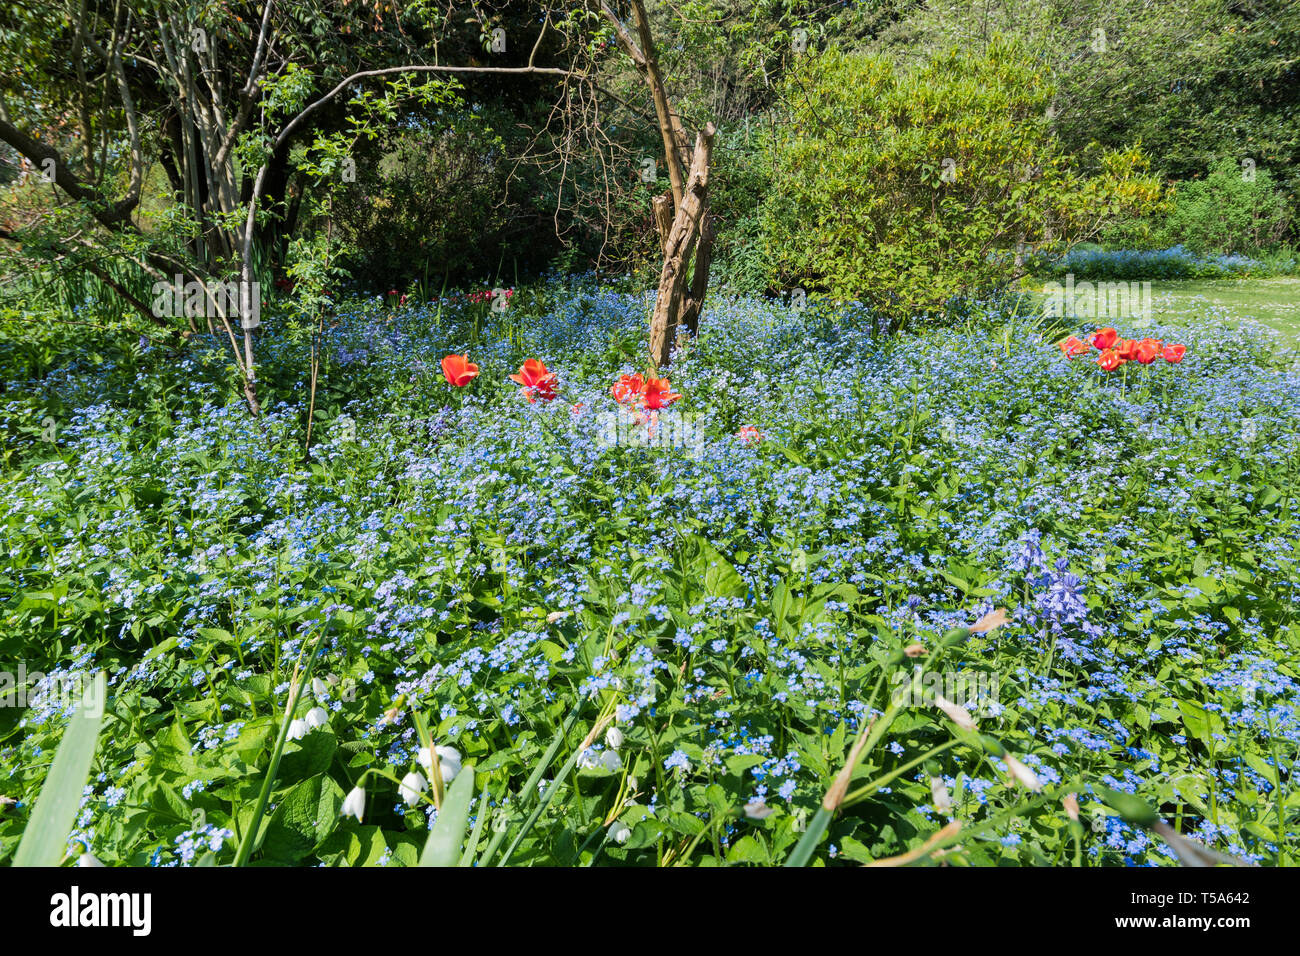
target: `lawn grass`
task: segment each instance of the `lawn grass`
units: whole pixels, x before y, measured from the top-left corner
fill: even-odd
[[[1161,281],[1153,284],[1153,316],[1158,323],[1173,325],[1197,325],[1225,318],[1231,321],[1255,320],[1279,332],[1289,347],[1300,345],[1300,276],[1211,280]]]
[[[1203,330],[1220,324],[1237,325],[1254,322],[1278,332],[1280,344],[1288,348],[1300,347],[1300,276],[1277,276],[1234,279],[1151,280],[1152,318],[1155,324],[1168,327]],[[1036,278],[1026,284],[1031,289],[1037,291],[1050,279]]]

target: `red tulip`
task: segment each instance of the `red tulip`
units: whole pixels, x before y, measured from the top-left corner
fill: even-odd
[[[1148,338],[1138,342],[1134,349],[1134,357],[1140,363],[1144,365],[1150,365],[1161,353],[1161,343],[1157,340]]]
[[[611,387],[611,393],[619,404],[630,404],[636,401],[645,389],[645,381],[639,373],[635,375],[623,375],[615,385]]]
[[[1116,349],[1110,348],[1103,351],[1101,356],[1097,359],[1097,363],[1104,371],[1112,371],[1124,363],[1124,360]]]
[[[643,403],[646,408],[653,409],[663,409],[681,397],[680,394],[671,392],[670,380],[651,377],[645,383],[643,394]]]
[[[746,444],[751,444],[759,442],[764,438],[763,434],[754,426],[750,425],[744,425],[736,432],[736,437]]]
[[[1185,345],[1178,344],[1164,346],[1162,354],[1164,359],[1168,362],[1177,364],[1182,361],[1186,351]]]
[[[554,388],[557,376],[548,370],[544,363],[536,359],[528,359],[521,367],[518,374],[510,375],[511,379],[522,386],[521,392],[526,395],[530,403],[535,402],[538,397],[547,402],[557,397]]]
[[[448,383],[456,387],[462,387],[468,385],[479,373],[479,368],[477,364],[468,362],[467,355],[452,354],[447,356],[442,360],[441,365],[444,377]]]
[[[1120,358],[1127,361],[1133,360],[1136,356],[1137,341],[1132,339],[1120,339],[1114,347]]]
[[[1092,342],[1093,346],[1103,351],[1112,347],[1118,338],[1118,333],[1114,328],[1106,327],[1095,333],[1092,337]]]
[[[1073,335],[1058,344],[1064,355],[1070,359],[1086,353],[1090,348],[1090,346]]]

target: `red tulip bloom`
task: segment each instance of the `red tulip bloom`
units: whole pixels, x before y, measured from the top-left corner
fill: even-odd
[[[1186,351],[1185,345],[1178,344],[1164,346],[1162,354],[1164,359],[1168,362],[1177,364],[1182,361]]]
[[[1120,339],[1114,347],[1120,358],[1126,361],[1135,359],[1138,342],[1132,339]]]
[[[1093,335],[1092,340],[1093,346],[1103,351],[1112,347],[1118,338],[1118,332],[1113,328],[1108,327],[1100,330]]]
[[[746,444],[753,444],[761,441],[764,437],[762,433],[754,426],[750,425],[744,425],[736,432],[736,437]]]
[[[554,388],[557,376],[548,370],[544,363],[536,359],[528,359],[521,367],[518,374],[510,375],[511,379],[522,386],[521,391],[527,396],[530,403],[535,402],[539,397],[545,401],[550,401],[557,397]]]
[[[1068,358],[1072,359],[1089,351],[1090,346],[1073,335],[1058,344],[1064,355]]]
[[[445,357],[442,361],[441,365],[444,377],[448,383],[456,387],[462,387],[468,385],[479,373],[479,368],[477,364],[468,362],[467,355],[452,354]]]
[[[1112,371],[1124,363],[1124,360],[1116,349],[1110,348],[1103,351],[1101,356],[1097,359],[1097,363],[1104,371]]]
[[[640,397],[645,388],[645,381],[639,373],[635,375],[623,375],[615,385],[611,387],[611,393],[619,404],[632,404]]]
[[[1161,345],[1160,341],[1148,338],[1144,339],[1137,343],[1134,350],[1134,358],[1140,363],[1144,365],[1150,365],[1161,353]]]
[[[680,394],[671,392],[670,380],[651,377],[645,383],[643,394],[643,405],[649,409],[663,409],[681,397]]]

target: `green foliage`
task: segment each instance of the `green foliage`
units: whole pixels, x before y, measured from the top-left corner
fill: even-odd
[[[1196,254],[1256,254],[1273,248],[1287,231],[1291,216],[1286,198],[1277,190],[1273,176],[1268,169],[1244,169],[1230,161],[1218,166],[1203,179],[1186,181],[1178,185],[1172,209],[1156,227],[1160,245],[1181,244]]]
[[[101,674],[99,683],[91,681],[87,695],[77,703],[63,738],[56,752],[47,777],[13,861],[13,866],[57,866],[67,853],[66,841],[73,828],[90,773],[106,705],[104,687]]]
[[[351,152],[356,164],[356,182],[341,184],[335,193],[334,218],[348,252],[344,260],[351,275],[365,287],[387,292],[391,287],[405,290],[417,283],[437,289],[445,282],[499,282],[501,268],[509,278],[520,261],[529,271],[542,267],[559,246],[546,204],[548,191],[533,169],[518,169],[509,156],[521,147],[507,112],[476,112],[448,110],[429,123],[390,127],[375,141]],[[508,178],[517,172],[521,178],[513,183]]]
[[[1147,251],[1179,246],[1195,256],[1251,256],[1285,260],[1290,257],[1283,241],[1292,223],[1293,209],[1287,196],[1278,185],[1272,171],[1228,160],[1219,162],[1204,178],[1193,178],[1172,185],[1167,201],[1146,218],[1123,217],[1107,226],[1099,237],[1109,247]]]
[[[712,287],[742,293],[756,293],[766,291],[773,281],[772,269],[767,255],[764,230],[763,204],[772,184],[769,137],[761,128],[761,121],[734,124],[722,130],[716,150],[710,190],[710,202],[714,217],[715,241],[711,277]]]
[[[1139,141],[1160,174],[1181,182],[1202,179],[1226,158],[1235,163],[1250,158],[1262,169],[1269,168],[1292,206],[1292,229],[1284,241],[1294,244],[1300,164],[1300,74],[1300,6],[1289,0],[1254,0],[1248,3],[1226,3],[1221,0],[1180,0],[1176,3],[1141,0],[935,0],[917,5],[875,37],[870,48],[886,50],[901,62],[911,62],[921,51],[945,49],[956,37],[977,50],[996,32],[1016,37],[1032,50],[1057,87],[1055,127],[1067,151],[1080,152],[1094,142],[1115,150]],[[1137,236],[1130,234],[1122,242],[1130,245]]]
[[[913,316],[941,313],[955,296],[979,294],[1004,283],[1014,275],[1011,254],[1018,242],[1041,242],[1047,233],[1066,242],[1120,212],[1143,210],[1158,197],[1158,185],[1146,175],[1143,156],[1135,150],[1100,155],[1095,176],[1085,177],[1077,161],[1062,151],[1045,116],[1055,91],[1045,71],[1016,44],[994,42],[979,55],[953,50],[906,71],[877,56],[851,55],[832,50],[809,60],[791,79],[787,91],[792,121],[778,128],[773,165],[774,193],[768,207],[766,250],[783,284],[809,284],[834,296],[866,302],[896,329]]]
[[[486,865],[844,865],[941,850],[953,865],[1174,863],[1110,791],[1130,793],[1183,833],[1268,864],[1296,862],[1290,770],[1300,733],[1293,710],[1300,625],[1284,567],[1296,559],[1299,382],[1253,329],[1192,331],[1185,361],[1104,373],[1092,361],[1064,359],[1052,339],[1087,332],[993,306],[964,328],[904,335],[872,347],[861,310],[814,302],[801,313],[760,300],[719,296],[709,323],[671,372],[683,396],[658,422],[704,410],[702,455],[602,440],[612,381],[635,367],[616,345],[644,322],[644,294],[573,281],[518,293],[521,316],[507,319],[456,296],[431,309],[342,299],[322,340],[321,434],[310,461],[301,452],[304,340],[277,333],[263,348],[268,411],[258,426],[235,404],[220,350],[209,342],[179,356],[104,337],[100,363],[42,323],[43,350],[4,350],[3,427],[15,452],[2,469],[8,562],[0,572],[0,656],[51,672],[108,671],[115,695],[76,834],[108,865],[231,864],[242,845],[250,865],[418,865],[426,846],[439,862]],[[38,698],[24,710],[0,708],[2,793],[0,860],[16,852],[68,724],[64,709]],[[947,674],[997,678],[997,707],[977,708],[978,736],[926,701],[896,704],[904,683]],[[465,756],[435,818],[429,789],[410,802],[397,788],[427,738]],[[543,356],[560,377],[561,401],[529,404],[507,378],[524,355]],[[438,361],[468,350],[481,375],[463,390],[443,382]],[[1025,529],[1042,531],[1043,565],[1022,572],[1014,562]],[[1048,625],[1052,596],[1073,588],[1083,620]],[[989,634],[969,627],[989,604],[1008,607],[1009,624]],[[817,811],[846,764],[851,778],[836,814]],[[353,788],[365,789],[364,823],[340,813]],[[1036,773],[1042,793],[1009,776],[1009,756]],[[1073,792],[1086,826],[1074,826],[1060,800]],[[950,816],[963,824],[958,840],[934,839]],[[42,437],[39,413],[57,411],[57,433]],[[323,709],[305,736],[282,728]],[[751,445],[735,435],[747,423],[765,436]]]

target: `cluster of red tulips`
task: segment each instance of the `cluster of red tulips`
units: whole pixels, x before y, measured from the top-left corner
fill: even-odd
[[[658,418],[658,411],[667,407],[683,396],[671,390],[670,380],[649,374],[623,374],[609,391],[617,403],[633,410],[637,421],[648,424],[652,429]],[[532,403],[538,400],[551,401],[558,397],[556,389],[557,375],[549,370],[541,360],[528,359],[510,379],[521,386],[521,393]],[[479,365],[468,361],[467,355],[451,354],[442,359],[441,366],[445,380],[453,387],[466,387],[480,374]],[[764,441],[765,435],[753,425],[744,425],[735,434],[744,444],[751,445]],[[577,403],[571,408],[574,415],[582,414],[583,403]]]
[[[1093,333],[1088,343],[1072,335],[1058,344],[1066,358],[1072,359],[1088,353],[1095,348],[1101,353],[1096,362],[1104,371],[1113,371],[1130,360],[1147,366],[1160,357],[1171,364],[1181,362],[1186,352],[1186,347],[1181,344],[1165,344],[1162,340],[1151,338],[1138,340],[1121,338],[1116,329],[1108,327]]]
[[[672,392],[669,379],[637,375],[622,375],[611,389],[611,394],[620,404],[654,410],[666,408],[682,396],[678,393]],[[549,370],[542,361],[530,358],[524,362],[517,373],[510,375],[510,379],[521,386],[521,392],[530,402],[554,400],[557,396],[557,375]],[[467,355],[452,354],[445,357],[441,364],[445,380],[454,387],[465,387],[479,375],[479,366],[468,361]]]
[[[494,298],[495,289],[487,289],[482,291],[466,293],[465,297],[469,302],[474,303],[491,300]],[[512,298],[514,293],[514,289],[504,289],[500,293],[506,301]]]
[[[653,410],[665,408],[681,397],[678,393],[672,392],[669,380],[650,376],[634,375],[622,375],[619,380],[611,389],[611,393],[619,404],[631,407],[638,406]]]
[[[550,401],[556,398],[557,375],[549,370],[541,360],[527,359],[517,373],[508,376],[521,386],[521,393],[525,395],[530,403],[539,400]],[[454,387],[465,387],[479,375],[479,365],[468,361],[467,355],[452,354],[445,357],[441,364],[445,380]]]

